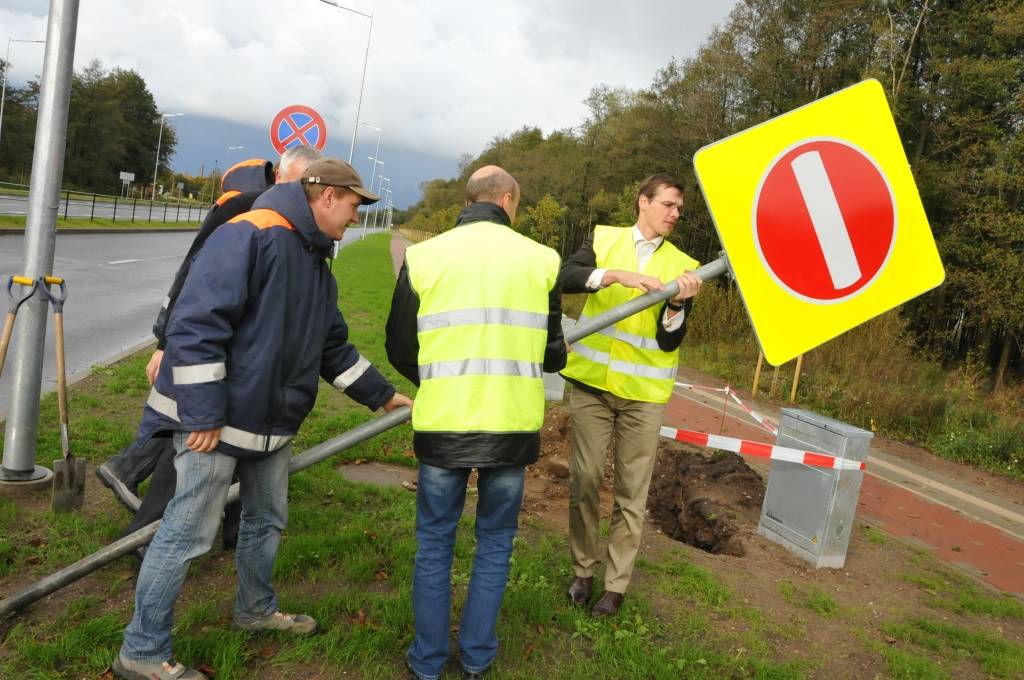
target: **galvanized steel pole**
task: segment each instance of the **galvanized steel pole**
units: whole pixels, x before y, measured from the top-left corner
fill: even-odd
[[[78,0],[51,0],[48,21],[42,77],[41,81],[25,237],[24,275],[33,279],[52,273],[61,182],[63,170],[70,91],[79,4]],[[47,302],[45,296],[37,295],[25,305],[17,320],[17,346],[13,361],[10,410],[6,424],[5,441],[0,479],[9,482],[25,482],[39,479],[50,474],[46,469],[35,465],[35,448],[41,384],[44,339],[47,319]]]
[[[50,575],[0,602],[0,617],[6,616],[112,562],[118,558],[150,542],[160,524],[159,520],[148,525],[81,560]],[[295,456],[289,463],[290,476],[407,421],[412,414],[409,408],[403,407],[363,424],[337,437],[317,445]],[[571,343],[678,293],[678,286],[673,280],[664,290],[646,294],[581,324],[567,334],[566,339]],[[726,258],[722,257],[698,269],[695,273],[705,281],[728,271]],[[238,484],[231,486],[227,503],[238,498]]]
[[[126,536],[77,562],[46,577],[17,593],[0,601],[0,617],[10,614],[114,561],[119,557],[148,544],[159,528],[160,519]],[[295,456],[289,463],[289,476],[294,474],[404,422],[410,418],[411,410],[407,407],[401,407],[388,414],[365,423],[337,437],[317,445]],[[237,500],[239,489],[237,483],[230,488],[227,503]]]

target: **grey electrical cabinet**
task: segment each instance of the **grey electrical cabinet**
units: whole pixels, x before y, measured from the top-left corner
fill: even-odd
[[[758,531],[762,535],[784,546],[817,567],[840,568],[844,565],[864,472],[860,470],[844,470],[808,466],[800,463],[772,460]],[[784,407],[781,412],[777,445],[802,450],[826,454],[862,462],[867,460],[872,432],[805,410]]]

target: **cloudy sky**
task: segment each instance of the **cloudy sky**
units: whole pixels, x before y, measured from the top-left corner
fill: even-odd
[[[385,174],[402,177],[396,190],[399,205],[417,200],[416,184],[435,175],[454,175],[461,154],[478,154],[492,138],[530,124],[549,131],[578,125],[587,113],[582,101],[596,84],[643,88],[672,57],[688,58],[735,4],[728,0],[637,0],[631,3],[602,0],[495,0],[486,3],[467,0],[343,0],[339,3],[374,16],[361,118],[383,129],[384,160],[392,163]],[[174,168],[191,172],[225,161],[226,145],[245,145],[248,156],[273,154],[266,133],[274,114],[288,104],[306,104],[323,113],[329,129],[328,152],[348,156],[370,20],[316,0],[175,0],[84,0],[80,4],[75,69],[97,58],[107,67],[133,68],[144,76],[162,111],[185,113],[172,121],[180,135]],[[0,40],[44,38],[49,3],[45,0],[0,0]],[[35,77],[41,70],[42,45],[14,44],[11,57],[13,81]],[[355,165],[367,173],[377,133],[361,126]]]

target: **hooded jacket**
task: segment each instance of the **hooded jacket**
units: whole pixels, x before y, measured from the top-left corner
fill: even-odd
[[[348,327],[337,305],[337,285],[324,260],[334,242],[318,229],[300,182],[272,186],[255,202],[254,209],[217,228],[194,259],[167,330],[165,355],[140,425],[139,436],[145,439],[166,430],[196,431],[222,428],[218,451],[241,459],[261,458],[289,443],[315,402],[319,376],[374,411],[390,399],[395,390],[348,340]]]
[[[216,228],[235,217],[251,210],[256,199],[270,186],[274,185],[274,172],[272,162],[261,159],[250,159],[234,165],[223,174],[221,182],[222,193],[211,207],[175,276],[170,289],[164,300],[152,330],[158,342],[158,349],[164,350],[166,342],[165,338],[167,323],[195,256]]]

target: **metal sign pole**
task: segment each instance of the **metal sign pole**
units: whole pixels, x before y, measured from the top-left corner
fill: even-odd
[[[0,601],[0,617],[6,616],[110,563],[119,557],[149,543],[159,527],[160,519],[86,557],[36,582],[19,592]],[[321,443],[294,457],[289,464],[289,476],[323,461],[342,451],[405,422],[411,417],[411,408],[401,407],[385,415],[362,424],[337,437]],[[565,338],[573,343],[585,336],[677,294],[679,285],[672,281],[664,290],[646,294],[574,328]],[[706,281],[727,271],[729,266],[725,257],[720,258],[698,269],[695,273]],[[234,484],[229,492],[228,503],[238,498],[238,485]]]
[[[25,237],[24,275],[33,279],[52,273],[57,217],[63,168],[71,81],[79,4],[78,0],[51,0],[49,14],[39,101]],[[46,296],[35,296],[18,317],[18,342],[13,361],[10,412],[6,423],[5,442],[0,480],[28,482],[48,476],[49,471],[35,464],[35,449],[47,313]]]

